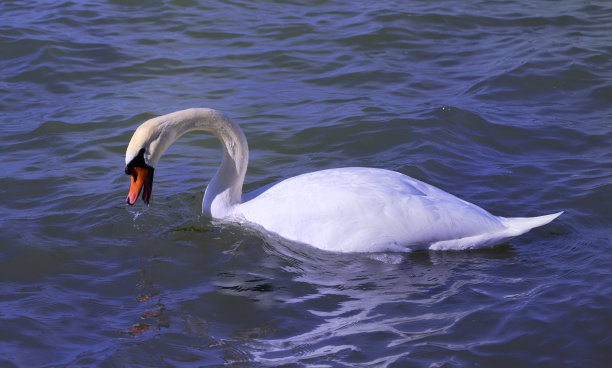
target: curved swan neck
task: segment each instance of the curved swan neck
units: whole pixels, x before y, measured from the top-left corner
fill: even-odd
[[[202,205],[202,212],[214,218],[222,218],[229,214],[233,207],[241,202],[242,188],[248,164],[248,146],[246,138],[240,127],[226,116],[214,110],[204,109],[194,109],[198,110],[208,110],[208,112],[202,112],[208,115],[208,119],[197,119],[194,129],[200,129],[210,131],[221,141],[224,151],[222,162],[219,168],[207,187]]]
[[[155,167],[161,156],[168,147],[183,135],[191,131],[198,130],[208,131],[213,134],[221,141],[224,151],[222,163],[206,190],[203,202],[203,213],[218,218],[226,216],[230,211],[232,207],[241,202],[242,187],[248,163],[248,145],[244,134],[238,125],[223,114],[213,109],[201,108],[192,108],[157,117],[147,121],[138,128],[131,140],[126,153],[126,164],[133,159],[142,148],[146,150],[144,157],[146,163],[152,167]]]

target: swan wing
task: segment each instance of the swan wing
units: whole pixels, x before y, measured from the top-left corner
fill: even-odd
[[[319,171],[301,175],[279,182],[253,194],[245,196],[246,201],[236,207],[233,216],[259,225],[288,239],[309,244],[325,250],[347,252],[404,251],[408,249],[425,248],[436,243],[503,231],[506,227],[501,219],[476,206],[428,184],[393,171],[368,168],[344,168]]]

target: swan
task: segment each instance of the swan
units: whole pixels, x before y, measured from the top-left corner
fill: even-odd
[[[442,250],[456,250],[489,247],[500,244],[533,228],[547,224],[564,212],[559,212],[543,216],[527,218],[508,218],[495,216],[481,208],[433,186],[394,171],[374,168],[352,167],[328,169],[295,176],[243,195],[242,188],[247,168],[249,152],[246,138],[240,127],[221,112],[206,108],[192,108],[153,118],[141,124],[134,133],[127,147],[125,159],[125,173],[131,176],[131,183],[126,202],[133,206],[141,192],[144,203],[148,205],[151,198],[154,170],[164,151],[183,134],[197,129],[212,133],[221,141],[224,152],[221,164],[205,191],[201,211],[209,217],[226,222],[250,224],[292,241],[308,244],[320,249],[337,252],[358,252],[409,251],[419,249]]]

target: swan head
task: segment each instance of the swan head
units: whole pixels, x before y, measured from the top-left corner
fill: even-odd
[[[172,134],[168,134],[164,121],[157,118],[146,121],[137,128],[132,137],[126,151],[125,164],[126,162],[125,173],[131,176],[131,183],[129,192],[127,196],[126,201],[129,205],[133,205],[142,191],[142,200],[148,205],[152,193],[153,177],[155,167],[161,155],[173,141]]]

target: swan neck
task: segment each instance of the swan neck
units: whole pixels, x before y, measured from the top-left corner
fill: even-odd
[[[241,202],[243,184],[248,164],[248,144],[243,132],[238,125],[220,113],[216,113],[215,117],[208,122],[212,122],[212,126],[197,126],[201,129],[208,130],[214,134],[222,143],[224,152],[222,162],[215,175],[207,186],[202,205],[202,212],[205,214],[214,218],[222,218],[231,214],[233,208]]]
[[[203,201],[202,208],[203,213],[214,218],[221,218],[227,216],[235,205],[241,202],[242,188],[248,164],[248,145],[244,134],[240,127],[225,115],[213,109],[201,108],[195,108],[180,111],[152,119],[156,127],[151,134],[153,140],[150,144],[150,165],[154,167],[162,154],[171,144],[183,135],[191,131],[200,130],[209,132],[215,135],[222,144],[224,152],[221,165],[207,187]]]

